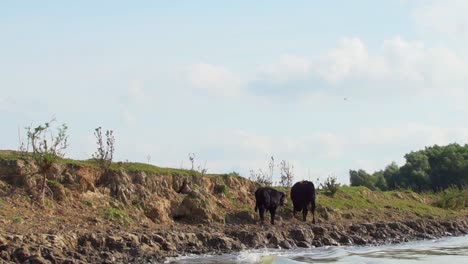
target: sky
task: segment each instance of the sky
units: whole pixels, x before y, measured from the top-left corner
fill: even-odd
[[[38,125],[53,118],[68,125],[69,143],[67,157],[87,160],[97,150],[93,132],[96,127],[114,130],[116,142],[115,160],[146,162],[163,167],[190,168],[188,153],[195,153],[195,166],[207,167],[209,173],[238,172],[248,178],[250,170],[266,169],[270,155],[278,162],[284,159],[293,165],[296,179],[323,179],[332,174],[343,183],[349,183],[349,169],[380,170],[393,161],[404,165],[404,154],[435,144],[467,143],[468,137],[468,15],[468,2],[463,0],[307,1],[207,1],[12,1],[0,1],[0,149],[17,149],[25,127]]]

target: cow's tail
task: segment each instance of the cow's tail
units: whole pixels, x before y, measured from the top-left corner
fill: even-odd
[[[256,204],[254,211],[255,210],[256,213],[258,210],[258,208]]]

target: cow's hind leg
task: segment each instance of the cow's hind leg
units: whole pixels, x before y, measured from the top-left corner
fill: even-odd
[[[303,220],[305,223],[306,219],[308,212],[307,206],[304,206],[302,212],[303,216]]]
[[[311,209],[313,217],[312,222],[314,224],[316,223],[315,218],[315,212],[316,206],[315,201],[314,199],[311,203]]]
[[[265,208],[261,206],[259,207],[258,207],[260,219],[260,222],[263,226],[264,220],[264,218]]]
[[[276,210],[276,208],[272,208],[270,209],[271,219],[271,224],[274,225],[274,221]]]

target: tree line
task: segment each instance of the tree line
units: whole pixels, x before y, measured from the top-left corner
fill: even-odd
[[[468,145],[460,145],[455,143],[445,146],[440,146],[436,145],[417,151],[410,152],[404,156],[406,161],[404,165],[400,167],[394,162],[390,164],[383,170],[377,171],[371,174],[362,169],[358,170],[350,170],[349,173],[351,186],[365,186],[372,190],[378,190],[411,189],[418,192],[443,190],[452,186],[456,186],[460,188],[468,186]]]

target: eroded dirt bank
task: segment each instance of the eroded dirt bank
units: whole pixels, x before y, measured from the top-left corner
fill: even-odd
[[[217,225],[209,227],[205,225],[181,225],[169,227],[160,230],[150,229],[137,230],[130,232],[117,228],[107,230],[88,232],[84,230],[74,230],[64,233],[36,234],[32,233],[20,234],[11,234],[7,232],[0,235],[0,262],[37,263],[134,263],[163,262],[165,258],[187,254],[211,253],[215,254],[254,248],[293,248],[300,247],[305,248],[329,245],[358,245],[392,243],[398,243],[411,240],[440,238],[446,236],[456,236],[468,234],[468,222],[464,219],[443,220],[445,221],[427,220],[421,220],[398,222],[385,222],[345,225],[332,225],[320,224],[311,226],[302,223],[260,227],[256,225]]]
[[[395,243],[411,240],[463,235],[468,233],[468,210],[449,210],[432,206],[433,195],[408,192],[372,192],[365,187],[359,188],[342,187],[333,198],[319,194],[317,212],[318,224],[313,226],[293,218],[290,201],[278,211],[277,225],[259,227],[254,209],[253,193],[258,186],[237,174],[204,175],[191,171],[156,167],[149,165],[133,163],[121,164],[110,171],[105,172],[85,162],[67,161],[54,165],[48,177],[48,194],[44,204],[40,204],[38,197],[39,178],[34,175],[35,167],[32,163],[0,155],[0,263],[135,263],[160,262],[169,257],[186,254],[219,253],[255,248],[289,248],[331,245],[355,245]]]

